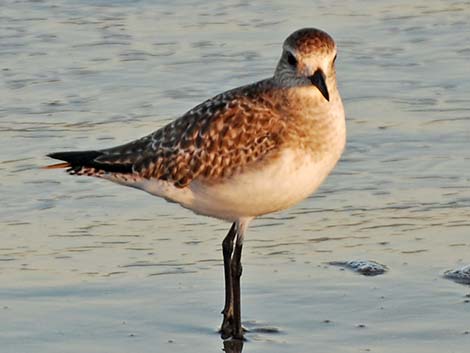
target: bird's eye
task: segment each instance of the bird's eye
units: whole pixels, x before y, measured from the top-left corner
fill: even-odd
[[[297,60],[293,54],[289,52],[287,52],[287,60],[290,65],[294,67],[298,66],[297,65]]]

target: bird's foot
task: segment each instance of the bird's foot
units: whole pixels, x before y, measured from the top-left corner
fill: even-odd
[[[221,335],[221,338],[225,340],[231,337],[233,337],[233,316],[224,314],[224,318],[220,329],[219,331]]]
[[[233,319],[233,316],[227,315],[224,314],[224,318],[220,329],[219,332],[221,334],[221,338],[225,340],[231,338],[236,340],[240,340],[244,341],[244,334],[245,332],[249,332],[249,330],[242,326],[237,328]]]

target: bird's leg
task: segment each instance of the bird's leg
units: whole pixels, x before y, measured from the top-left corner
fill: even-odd
[[[225,304],[224,308],[222,312],[224,317],[220,331],[222,338],[225,339],[232,336],[233,316],[233,291],[232,270],[231,265],[234,246],[234,240],[237,235],[237,224],[233,223],[227,235],[223,240],[222,244],[224,263],[225,287]]]
[[[243,339],[243,329],[241,323],[241,301],[240,284],[240,280],[242,273],[241,257],[243,242],[243,234],[239,233],[237,239],[231,265],[233,293],[233,322],[232,337],[236,339]]]
[[[222,243],[224,259],[225,281],[226,297],[224,311],[223,309],[224,319],[220,331],[223,339],[231,337],[235,339],[243,339],[243,329],[241,323],[241,309],[240,286],[240,278],[242,273],[241,258],[244,234],[247,227],[252,218],[242,218],[233,224],[229,232]]]

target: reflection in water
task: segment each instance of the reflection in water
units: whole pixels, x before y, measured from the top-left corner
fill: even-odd
[[[229,339],[231,340],[226,340],[222,343],[224,343],[224,347],[223,350],[227,353],[241,353],[243,349],[243,340]]]

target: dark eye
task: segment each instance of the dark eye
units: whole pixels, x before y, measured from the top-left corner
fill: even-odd
[[[333,65],[335,63],[337,56],[336,54],[333,60]]]
[[[293,54],[289,52],[287,52],[287,60],[290,65],[294,67],[298,66],[297,65],[297,60]]]

